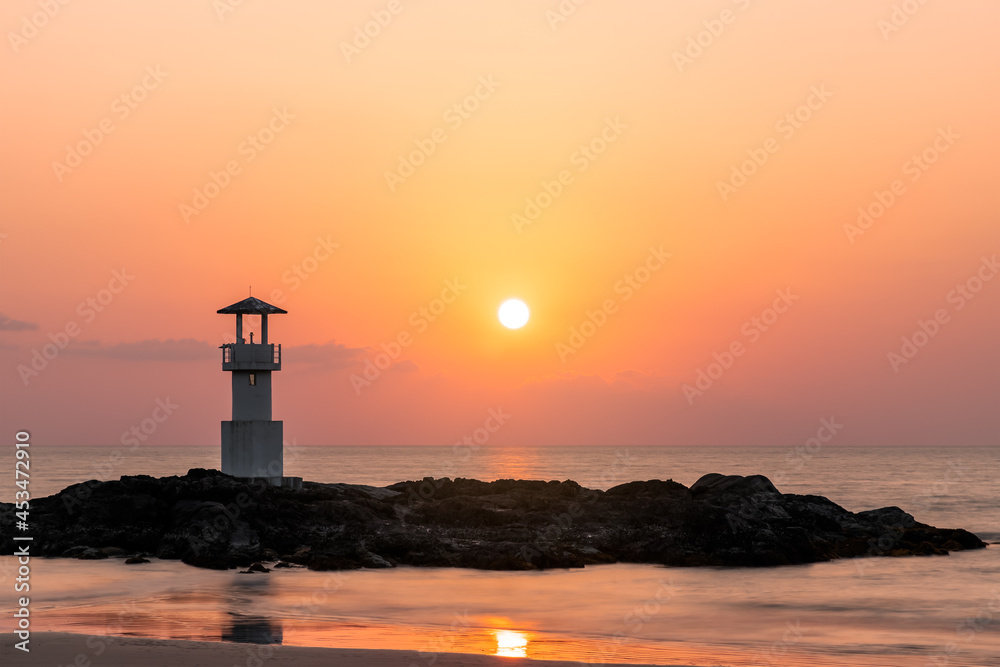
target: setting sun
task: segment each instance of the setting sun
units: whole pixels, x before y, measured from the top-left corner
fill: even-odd
[[[518,329],[524,326],[528,321],[530,314],[529,308],[524,302],[517,299],[509,299],[499,306],[498,317],[501,323],[506,327],[512,329]]]

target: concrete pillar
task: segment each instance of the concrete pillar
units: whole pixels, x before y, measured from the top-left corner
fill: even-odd
[[[267,478],[272,485],[281,486],[283,474],[283,421],[240,420],[221,422],[221,435],[222,447],[221,456],[222,472],[238,477],[247,478]]]
[[[268,343],[267,314],[261,314],[261,344],[265,345]]]
[[[232,421],[241,421],[260,420],[267,421],[272,419],[272,401],[271,372],[259,370],[248,371],[238,370],[232,372]],[[254,383],[250,384],[251,375],[254,379]]]

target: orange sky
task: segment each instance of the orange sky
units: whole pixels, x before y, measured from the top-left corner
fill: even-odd
[[[275,377],[274,415],[298,444],[450,444],[483,425],[492,407],[510,415],[489,444],[801,444],[830,416],[843,425],[837,444],[997,444],[1000,433],[1000,298],[997,176],[1000,6],[987,0],[923,4],[909,16],[890,1],[588,1],[564,18],[558,0],[475,3],[450,0],[279,3],[265,0],[67,3],[8,0],[2,9],[4,154],[0,176],[0,363],[3,423],[32,431],[37,444],[114,444],[167,397],[179,407],[145,440],[151,444],[216,444],[231,400],[218,349],[235,324],[214,311],[253,293],[290,311],[271,322],[271,339],[284,345],[284,369]],[[496,309],[510,295],[525,299],[533,313],[527,327],[511,332],[497,324]],[[413,340],[369,386],[353,381],[401,333]],[[421,315],[452,281],[457,295],[432,322]],[[52,340],[67,342],[44,367],[37,357]],[[859,207],[877,214],[858,227]]]

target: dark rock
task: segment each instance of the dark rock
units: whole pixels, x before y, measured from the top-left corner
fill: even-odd
[[[361,562],[364,567],[372,569],[382,569],[394,567],[394,564],[377,554],[370,552],[365,552],[361,557]]]
[[[744,476],[732,475],[723,475],[716,473],[710,473],[703,476],[690,487],[690,493],[694,495],[709,494],[715,495],[725,493],[735,493],[743,495],[756,494],[776,494],[780,495],[778,491],[768,479],[761,475]]]
[[[307,567],[312,570],[322,571],[335,570],[345,570],[360,569],[362,566],[359,561],[340,556],[323,554],[316,554],[307,562]]]
[[[181,559],[184,563],[198,567],[208,569],[227,570],[238,565],[225,555],[208,555],[193,553],[186,553]]]
[[[109,557],[127,557],[130,552],[126,550],[119,547],[114,546],[102,547],[99,551]]]
[[[109,557],[108,553],[102,550],[84,546],[74,546],[59,554],[62,557],[71,558],[75,558],[83,560],[90,560],[105,559]]]
[[[140,564],[149,563],[149,560],[141,556],[134,556],[127,558],[124,562],[129,565],[132,564]]]
[[[90,558],[146,553],[210,569],[244,568],[247,573],[269,571],[260,563],[278,561],[274,569],[296,566],[325,570],[393,567],[397,565],[459,567],[499,570],[570,568],[616,561],[684,566],[771,566],[867,556],[936,555],[986,546],[975,535],[960,529],[941,529],[923,524],[900,508],[890,507],[853,513],[820,496],[783,494],[764,476],[705,475],[689,489],[675,482],[656,480],[628,482],[604,491],[587,489],[572,481],[480,480],[442,478],[403,482],[387,487],[304,482],[298,491],[253,483],[210,470],[192,469],[187,475],[161,478],[140,475],[109,482],[92,481],[72,486],[53,496],[32,500],[32,520],[47,540],[38,545],[39,555]],[[14,553],[12,505],[0,502],[0,553]],[[148,562],[138,555],[126,563]]]
[[[620,496],[630,498],[645,496],[686,496],[690,492],[686,487],[672,480],[662,481],[656,480],[636,481],[626,483],[610,488],[605,493],[611,496]]]

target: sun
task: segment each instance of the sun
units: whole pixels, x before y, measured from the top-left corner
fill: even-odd
[[[506,327],[510,329],[518,329],[524,326],[528,322],[530,314],[529,308],[523,301],[516,299],[510,299],[503,302],[500,306],[498,312],[499,321]]]

